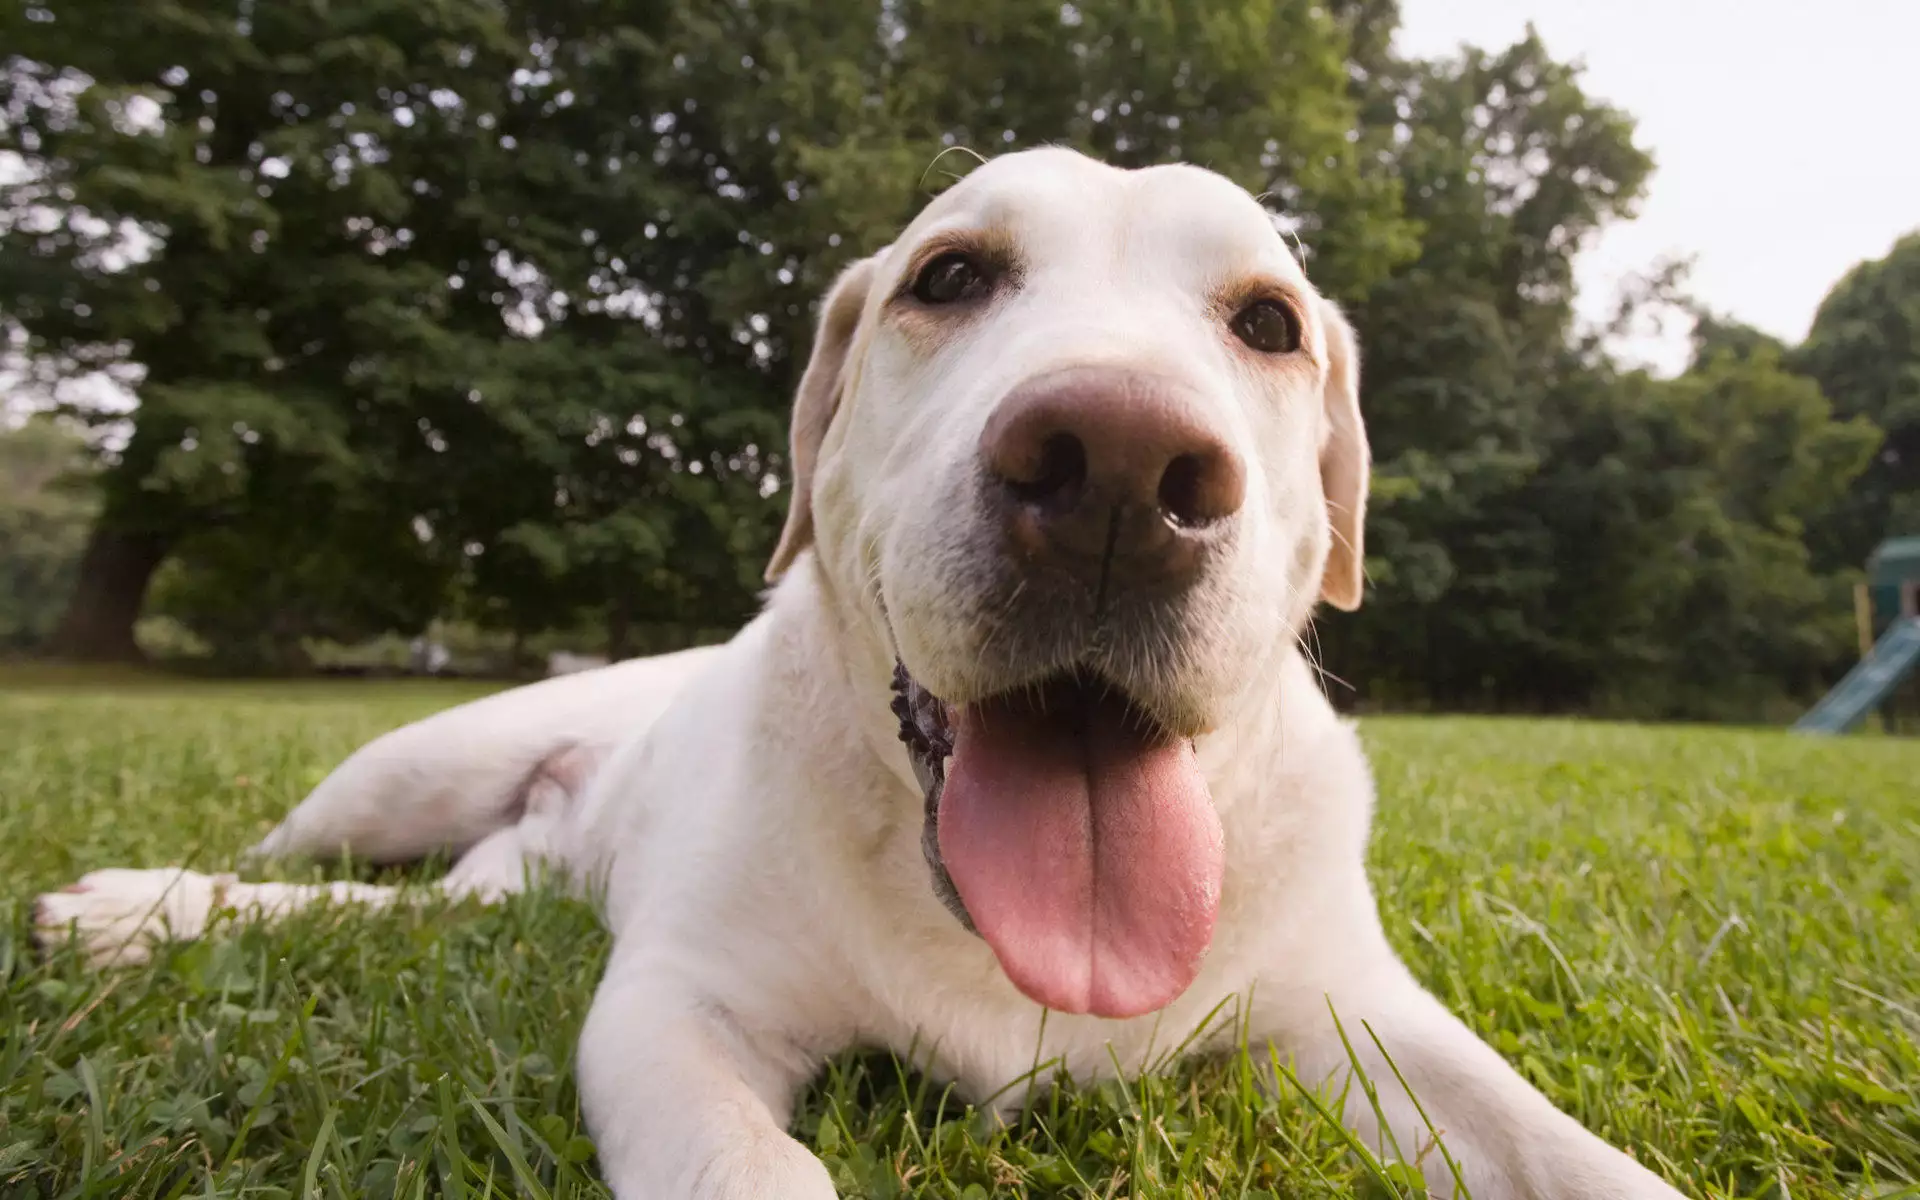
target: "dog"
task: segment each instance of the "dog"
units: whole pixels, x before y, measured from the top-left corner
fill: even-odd
[[[1414,981],[1385,939],[1363,863],[1374,793],[1358,736],[1328,703],[1300,643],[1316,603],[1358,607],[1369,468],[1355,337],[1339,308],[1318,293],[1257,200],[1219,174],[1180,164],[1125,171],[1054,147],[994,158],[930,202],[889,247],[844,269],[827,294],[791,416],[791,499],[762,612],[729,643],[548,680],[448,711],[371,743],[348,760],[255,849],[266,858],[341,852],[394,861],[448,848],[461,855],[442,889],[486,899],[518,889],[537,864],[601,899],[614,947],[581,1036],[577,1079],[602,1168],[617,1197],[827,1200],[836,1193],[824,1165],[786,1131],[796,1093],[832,1054],[857,1045],[887,1048],[1005,1110],[1038,1055],[1081,1081],[1137,1069],[1196,1029],[1188,1054],[1271,1048],[1299,1080],[1344,1094],[1343,1118],[1370,1147],[1407,1150],[1438,1196],[1650,1200],[1679,1193],[1555,1107]],[[364,884],[257,884],[173,870],[96,873],[38,904],[43,938],[80,937],[101,962],[141,955],[154,936],[196,936],[219,911],[258,919],[320,902],[394,903],[400,893]],[[1349,1080],[1356,1066],[1377,1082],[1380,1117]],[[1237,1019],[1208,1028],[1209,1015],[1231,998]]]

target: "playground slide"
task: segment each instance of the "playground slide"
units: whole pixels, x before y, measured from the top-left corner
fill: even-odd
[[[1874,645],[1870,653],[1793,726],[1794,731],[1817,734],[1841,733],[1857,723],[1884,700],[1920,662],[1920,617],[1906,617],[1890,626]]]

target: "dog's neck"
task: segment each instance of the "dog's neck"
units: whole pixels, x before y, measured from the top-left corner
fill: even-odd
[[[917,801],[922,793],[900,741],[890,708],[896,651],[877,622],[869,620],[859,598],[842,594],[815,551],[804,551],[773,592],[769,607],[777,616],[789,612],[809,627],[795,631],[799,637],[825,649],[809,657],[830,676],[831,690],[836,693],[847,722],[857,733],[861,744],[887,775],[899,781],[904,795]]]

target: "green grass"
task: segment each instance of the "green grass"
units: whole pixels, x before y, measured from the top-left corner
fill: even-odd
[[[26,938],[29,897],[94,867],[184,862],[221,868],[359,742],[474,691],[405,684],[238,685],[52,676],[0,691],[0,1187],[4,1196],[600,1196],[569,1070],[574,1039],[607,950],[584,906],[536,894],[490,911],[310,914],[288,925],[176,948],[149,967],[96,976],[64,953],[40,961]],[[1920,1174],[1920,931],[1920,744],[1887,739],[1817,742],[1769,732],[1438,719],[1367,723],[1382,793],[1372,868],[1393,937],[1422,979],[1557,1102],[1694,1195],[1814,1198],[1907,1195]],[[1010,1128],[997,1128],[885,1056],[839,1061],[811,1091],[797,1133],[825,1155],[847,1196],[1392,1196],[1405,1182],[1359,1161],[1303,1100],[1258,1096],[1243,1062],[1194,1066],[1171,1078],[1057,1094]]]

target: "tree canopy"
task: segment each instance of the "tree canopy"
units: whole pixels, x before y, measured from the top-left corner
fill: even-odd
[[[0,653],[28,652],[50,635],[73,585],[74,571],[97,509],[84,442],[70,431],[40,420],[12,429],[0,428]]]
[[[1814,524],[1814,552],[1823,566],[1857,566],[1883,538],[1920,533],[1920,233],[1919,229],[1899,240],[1885,257],[1860,264],[1832,289],[1818,310],[1807,340],[1789,355],[1790,364],[1817,382],[1841,415],[1866,419],[1886,433],[1884,443],[1855,486],[1834,502]]]

